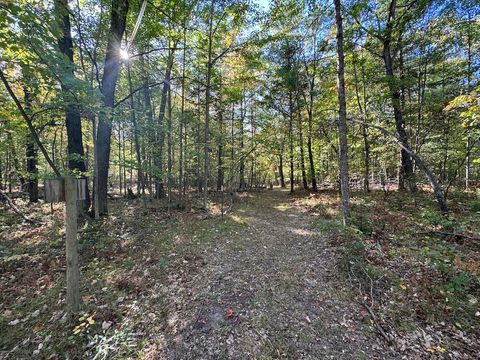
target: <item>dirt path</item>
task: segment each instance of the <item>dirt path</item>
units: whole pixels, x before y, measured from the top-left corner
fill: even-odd
[[[360,306],[352,301],[353,295],[335,269],[335,251],[312,225],[313,218],[303,209],[295,205],[293,199],[285,192],[277,190],[249,196],[235,205],[235,209],[225,220],[220,230],[214,224],[208,231],[211,236],[208,242],[196,241],[198,234],[191,234],[190,254],[185,256],[181,266],[169,269],[168,286],[162,286],[161,295],[167,304],[166,317],[167,327],[156,338],[156,357],[171,359],[260,359],[387,358],[388,352],[383,342],[374,332]]]

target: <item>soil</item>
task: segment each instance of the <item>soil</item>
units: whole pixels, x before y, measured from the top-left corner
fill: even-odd
[[[172,359],[249,359],[390,358],[392,350],[375,332],[364,309],[353,300],[354,296],[336,268],[336,249],[330,245],[324,236],[312,226],[314,218],[303,208],[296,204],[285,190],[264,191],[261,196],[248,194],[238,203],[234,204],[234,211],[223,221],[240,223],[241,227],[226,233],[217,232],[210,241],[197,247],[191,257],[197,266],[187,277],[176,266],[168,276],[169,284],[159,287],[167,305],[167,332],[156,344],[156,357]]]

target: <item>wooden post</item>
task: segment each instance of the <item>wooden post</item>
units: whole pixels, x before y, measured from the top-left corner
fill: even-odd
[[[66,238],[66,283],[67,291],[66,304],[68,313],[78,313],[80,306],[79,275],[78,246],[77,239],[77,180],[72,177],[65,177],[65,216]]]

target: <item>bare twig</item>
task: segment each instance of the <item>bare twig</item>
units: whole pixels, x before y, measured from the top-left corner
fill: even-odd
[[[380,324],[376,315],[373,311],[371,307],[369,306],[364,302],[359,302],[369,313],[376,328],[383,338],[390,344],[394,344],[394,338],[388,334],[385,330]]]

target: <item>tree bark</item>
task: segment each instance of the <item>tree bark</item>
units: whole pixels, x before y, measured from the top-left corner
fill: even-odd
[[[245,167],[244,144],[244,123],[245,111],[246,113],[244,101],[245,96],[243,95],[241,102],[240,113],[240,119],[239,117],[240,125],[240,161],[239,170],[240,178],[239,189],[242,191],[246,189],[245,172]]]
[[[300,155],[300,159],[302,178],[303,187],[304,189],[308,189],[308,184],[305,166],[304,155],[304,149],[303,128],[301,112],[298,96],[297,98],[297,107],[299,134]]]
[[[366,91],[365,76],[363,66],[362,69],[363,91],[363,107],[361,102],[360,97],[358,85],[357,66],[356,65],[357,56],[358,55],[354,54],[353,59],[353,65],[355,84],[355,91],[357,103],[359,110],[361,116],[364,123],[367,123],[367,114],[366,103],[367,105],[366,96]],[[370,191],[369,176],[370,178],[370,146],[368,136],[367,126],[362,124],[362,134],[364,145],[364,178],[363,185],[365,193]]]
[[[163,150],[165,137],[165,133],[164,129],[165,125],[165,114],[167,103],[168,97],[168,93],[170,89],[171,73],[173,65],[174,57],[174,50],[170,48],[165,71],[165,74],[161,96],[161,100],[160,104],[158,122],[159,129],[158,142],[158,147],[156,155],[155,153],[154,163],[156,167],[158,172],[163,172]],[[159,176],[158,173],[155,177],[155,196],[158,198],[162,197],[164,193],[163,174]],[[175,48],[177,44],[173,44],[173,48]]]
[[[385,35],[383,38],[383,51],[382,56],[384,61],[385,73],[388,78],[388,84],[392,106],[394,113],[395,122],[397,133],[402,143],[409,147],[408,142],[408,138],[405,127],[405,123],[401,107],[401,96],[397,80],[394,73],[391,45],[393,28],[394,24],[396,5],[396,0],[392,0],[390,5],[389,14],[389,18],[386,26]],[[404,184],[401,176],[404,175],[412,192],[416,190],[416,182],[414,176],[413,162],[409,154],[403,149],[401,151],[401,161],[399,183],[399,189],[404,189]]]
[[[127,64],[127,72],[129,88],[130,93],[132,93],[130,100],[131,117],[133,129],[134,140],[135,150],[137,165],[137,195],[140,195],[141,189],[144,189],[144,185],[142,163],[140,148],[139,131],[134,104],[134,100],[132,83],[131,76],[130,66],[131,65]]]
[[[206,67],[207,67],[206,82],[205,107],[205,116],[204,139],[204,159],[203,194],[203,205],[204,209],[207,209],[208,186],[209,170],[209,136],[210,130],[209,126],[210,114],[210,104],[211,86],[212,66],[213,68],[212,59],[213,26],[214,0],[211,0],[208,30],[208,57]]]
[[[219,130],[218,145],[218,153],[217,176],[217,189],[218,191],[222,190],[224,182],[224,178],[223,157],[223,113],[222,108],[219,112],[218,123]]]
[[[315,169],[313,152],[312,145],[312,120],[313,118],[312,113],[309,109],[308,114],[308,127],[307,144],[307,148],[309,160],[310,174],[310,178],[312,186],[312,190],[317,193],[318,189],[316,178],[316,173]]]
[[[294,165],[293,142],[293,99],[292,90],[290,90],[289,93],[289,120],[288,127],[289,149],[289,155],[290,175],[290,193],[291,195],[294,191]]]
[[[337,41],[337,76],[338,98],[339,105],[338,116],[339,148],[340,176],[340,182],[342,202],[343,221],[345,226],[349,222],[350,212],[350,207],[349,200],[350,196],[349,191],[347,142],[346,107],[344,68],[345,66],[344,61],[343,38],[343,27],[340,0],[334,0],[336,22],[337,28],[337,33],[336,37]]]
[[[38,164],[37,156],[37,152],[33,141],[29,133],[26,140],[26,161],[27,181],[26,185],[29,196],[29,201],[34,203],[38,202],[38,173],[37,162]]]
[[[78,252],[77,229],[77,180],[72,177],[65,177],[65,218],[66,266],[66,288],[67,292],[66,297],[66,301],[67,313],[74,314],[78,312],[80,308],[80,278]]]
[[[187,21],[185,17],[183,24],[183,43],[182,66],[181,95],[181,112],[179,128],[179,193],[179,203],[182,208],[183,204],[183,198],[185,190],[184,181],[185,162],[184,155],[184,137],[183,133],[185,125],[185,79],[186,57],[186,53],[187,41],[186,37],[187,25]],[[186,128],[185,133],[186,135]]]
[[[110,18],[110,26],[103,75],[101,83],[101,91],[105,108],[104,112],[100,113],[97,134],[97,178],[98,188],[96,192],[98,199],[99,214],[103,215],[108,213],[107,201],[108,179],[112,128],[113,112],[116,85],[121,64],[119,53],[121,46],[121,40],[124,34],[129,4],[128,0],[112,0],[112,6]]]
[[[68,93],[71,89],[67,84],[72,82],[75,76],[74,72],[73,43],[72,41],[70,17],[68,6],[68,0],[55,0],[54,4],[58,22],[61,32],[61,34],[57,41],[60,51],[66,58],[66,68],[64,72],[66,79],[61,85],[64,100],[65,122],[67,132],[68,166],[70,170],[75,170],[83,174],[86,172],[86,162],[85,164],[80,111],[78,106],[68,100]],[[85,182],[87,188],[86,190],[87,198],[82,205],[86,211],[90,206],[90,198],[88,188],[88,182]]]
[[[280,180],[280,184],[281,188],[285,188],[286,187],[284,174],[283,169],[283,154],[282,152],[279,156],[279,164],[278,168]]]
[[[28,134],[26,138],[26,163],[27,181],[26,185],[27,191],[29,195],[29,201],[33,203],[38,202],[38,167],[37,169],[38,160],[37,153],[33,139],[31,134]],[[32,101],[30,92],[25,85],[24,90],[24,95],[25,107],[26,111],[31,112],[31,105]]]

